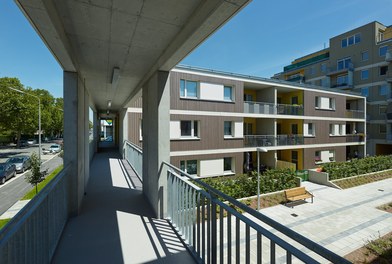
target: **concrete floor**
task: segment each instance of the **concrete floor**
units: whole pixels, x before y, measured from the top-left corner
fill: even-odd
[[[108,149],[102,149],[95,156],[91,165],[90,178],[80,215],[69,220],[54,256],[52,263],[194,263],[193,259],[180,241],[166,220],[157,219],[153,217],[153,213],[140,188],[140,184],[127,163],[123,164],[120,155]]]

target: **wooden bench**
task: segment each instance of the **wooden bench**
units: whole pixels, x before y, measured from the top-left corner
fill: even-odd
[[[307,198],[311,198],[313,204],[313,194],[306,190],[305,187],[295,187],[297,188],[293,188],[285,190],[284,191],[285,196],[286,200],[286,205],[288,202],[292,202],[300,200],[306,200]]]

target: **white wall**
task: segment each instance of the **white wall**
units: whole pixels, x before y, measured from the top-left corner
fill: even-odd
[[[181,137],[180,121],[170,121],[170,139],[177,139]]]
[[[199,175],[202,176],[209,176],[222,175],[224,174],[223,167],[223,159],[214,159],[210,160],[200,160],[200,168]]]
[[[209,100],[224,100],[224,85],[220,84],[205,83],[201,82],[200,83],[200,99]]]

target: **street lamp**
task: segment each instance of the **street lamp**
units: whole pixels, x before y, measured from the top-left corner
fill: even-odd
[[[265,148],[258,147],[257,149],[256,147],[257,155],[257,209],[259,212],[260,208],[260,162],[259,153],[261,152],[265,153],[269,151]]]
[[[39,154],[38,152],[39,158],[39,164],[41,164],[41,129],[41,113],[40,98],[38,96],[28,93],[25,92],[21,90],[10,87],[6,87],[17,92],[21,93],[34,97],[38,99],[38,122],[39,128],[38,127],[39,150]]]

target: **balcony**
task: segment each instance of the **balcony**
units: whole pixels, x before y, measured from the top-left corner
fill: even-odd
[[[297,74],[290,76],[285,80],[291,82],[295,82],[304,83],[305,81],[305,76],[302,74]]]
[[[304,109],[302,105],[296,105],[278,104],[259,102],[254,102],[246,101],[248,102],[244,102],[244,113],[264,114],[277,115],[303,115],[304,113]]]
[[[247,147],[262,147],[262,146],[266,147],[273,146],[282,146],[299,145],[303,145],[304,143],[304,136],[302,135],[276,135],[278,136],[270,135],[247,135],[245,136],[244,137],[244,146]]]
[[[345,73],[354,70],[354,66],[352,62],[350,63],[349,63],[343,67],[339,67],[339,69],[337,66],[333,67],[329,67],[327,72],[327,76],[331,76]]]
[[[364,111],[360,110],[355,110],[347,109],[345,115],[346,118],[360,119],[364,119],[365,118],[365,114]]]
[[[360,133],[358,134],[347,134],[346,137],[346,142],[357,142],[361,143],[365,142],[366,137],[365,134]]]

